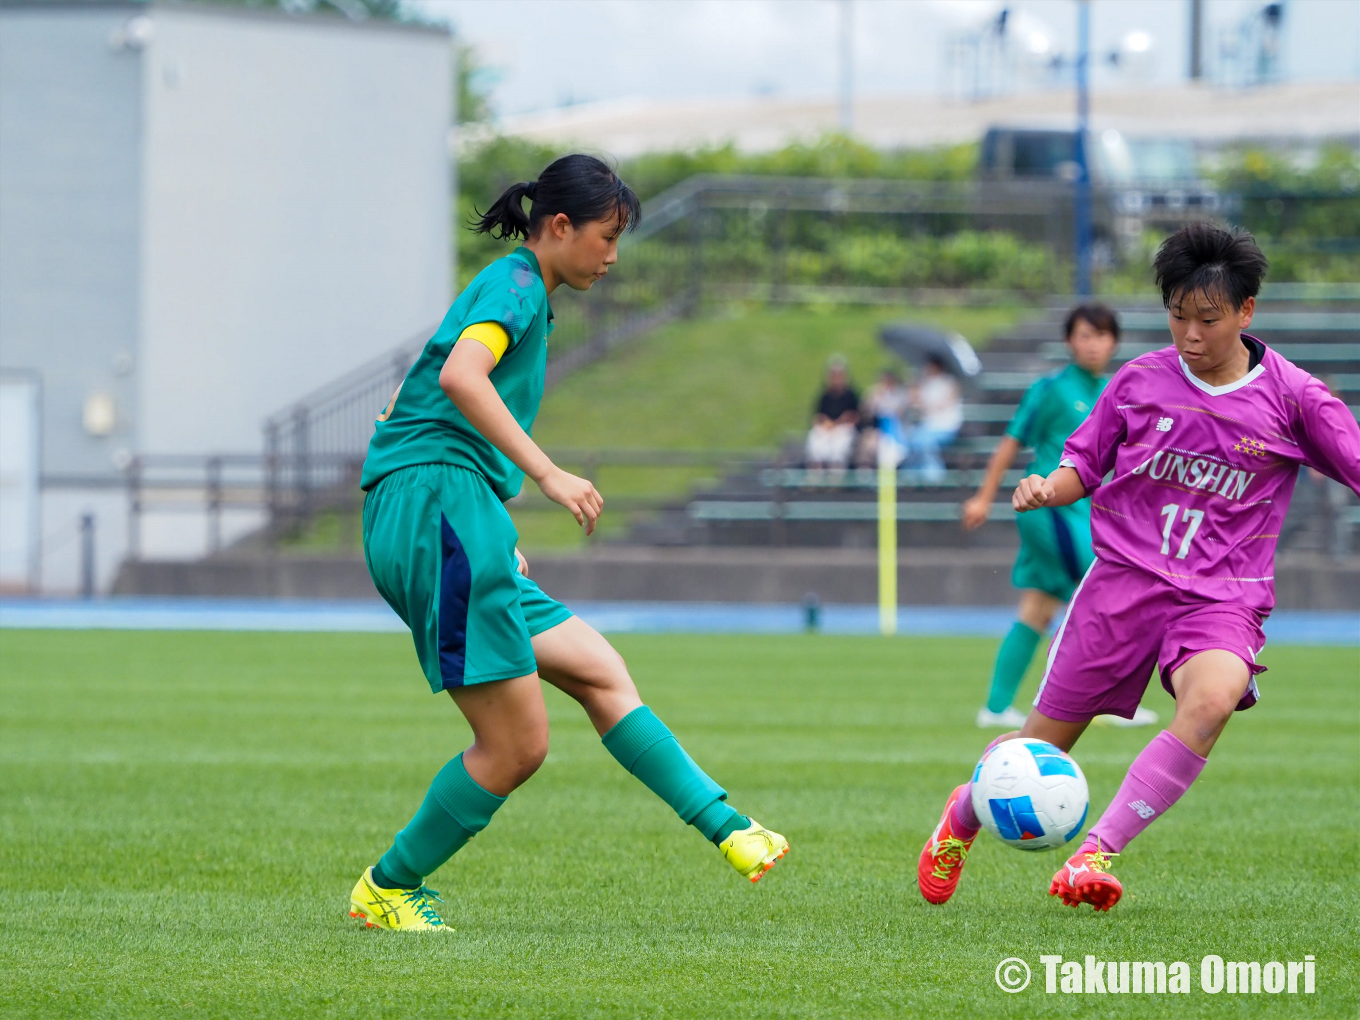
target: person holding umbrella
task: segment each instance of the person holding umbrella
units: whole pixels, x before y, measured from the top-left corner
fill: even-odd
[[[941,453],[957,436],[963,422],[963,405],[961,389],[955,377],[947,371],[946,364],[941,356],[932,354],[926,358],[923,376],[916,386],[913,403],[921,417],[908,435],[908,445],[915,465],[920,469],[923,479],[929,483],[938,483],[944,479],[945,469]]]
[[[976,354],[965,338],[956,333],[946,333],[928,326],[912,323],[901,323],[887,326],[880,335],[885,346],[921,370],[920,381],[912,388],[912,405],[919,419],[906,435],[907,450],[913,465],[921,470],[925,481],[936,484],[944,479],[945,470],[941,453],[956,437],[963,423],[963,403],[960,382],[977,375],[981,366]]]

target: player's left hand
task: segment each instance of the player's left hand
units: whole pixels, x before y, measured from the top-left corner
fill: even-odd
[[[550,463],[547,472],[540,478],[535,479],[540,489],[548,498],[569,510],[584,529],[587,536],[592,535],[597,520],[603,509],[603,499],[589,480],[571,474]]]
[[[517,563],[517,567],[518,573],[524,576],[528,577],[528,565],[527,560],[516,546],[514,552]]]
[[[1041,508],[1057,495],[1054,487],[1050,485],[1045,477],[1037,474],[1032,474],[1021,479],[1012,497],[1013,508],[1020,513]]]

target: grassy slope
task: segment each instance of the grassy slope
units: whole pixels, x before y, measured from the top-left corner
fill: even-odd
[[[534,430],[535,439],[546,448],[681,449],[734,450],[775,447],[807,426],[828,356],[839,352],[849,359],[854,380],[862,389],[871,384],[877,371],[892,360],[877,340],[879,326],[891,321],[916,320],[956,330],[978,345],[1027,314],[1021,308],[878,308],[817,306],[770,308],[733,305],[704,317],[672,323],[607,360],[577,372],[547,394]],[[571,545],[580,540],[578,530],[563,510],[514,509],[525,549]],[[632,469],[605,470],[599,480],[603,495],[682,490],[705,476],[702,471],[644,472]],[[628,522],[620,515],[603,522],[620,528]]]
[[[856,386],[866,389],[879,369],[893,361],[876,339],[879,327],[889,321],[914,320],[956,330],[978,345],[1032,312],[1022,307],[848,308],[819,305],[792,308],[733,305],[670,324],[605,360],[573,374],[546,394],[534,431],[535,440],[549,449],[738,450],[775,447],[806,428],[828,357],[837,352],[848,357]],[[565,510],[547,505],[532,483],[527,483],[525,501],[511,507],[525,551],[572,548],[581,544],[583,534]],[[679,494],[710,477],[712,472],[693,468],[605,468],[596,478],[604,496],[665,496]],[[306,551],[358,546],[358,528],[328,514],[295,546]],[[632,517],[617,508],[601,518],[601,536],[625,531]]]
[[[27,1017],[904,1017],[1354,1017],[1360,1010],[1360,968],[1354,950],[1357,885],[1357,651],[1268,648],[1263,705],[1235,719],[1196,789],[1128,851],[1118,869],[1130,893],[1110,917],[1070,911],[1043,895],[1057,857],[1022,855],[982,839],[956,899],[943,909],[924,904],[914,889],[915,855],[947,790],[964,776],[983,738],[970,724],[995,644],[983,641],[731,636],[619,638],[650,702],[731,792],[733,802],[790,835],[794,853],[756,888],[737,879],[706,844],[613,763],[572,703],[550,692],[553,748],[546,767],[504,807],[489,830],[432,879],[458,932],[444,939],[359,930],[343,913],[348,886],[412,811],[436,767],[466,743],[467,729],[447,702],[424,693],[408,640],[398,636],[0,632],[0,855],[8,878],[0,956],[0,1016]],[[999,959],[1047,952],[1112,959],[1317,959],[1319,993],[1311,997],[1148,996],[1121,1000],[1000,993],[991,978]],[[1094,730],[1077,749],[1100,808],[1148,731]]]

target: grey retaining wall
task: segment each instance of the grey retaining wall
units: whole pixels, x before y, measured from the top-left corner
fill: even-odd
[[[825,603],[873,603],[877,597],[876,559],[873,550],[734,548],[669,549],[603,546],[572,554],[539,555],[530,560],[530,573],[548,593],[564,600],[625,600],[744,602],[797,602],[812,591]],[[113,587],[116,594],[211,597],[376,598],[362,558],[315,558],[290,557],[262,558],[222,557],[193,562],[125,562]],[[1017,597],[1009,582],[1012,552],[1005,550],[912,550],[899,556],[899,602],[909,605],[991,605],[1012,603]],[[1339,564],[1311,553],[1282,556],[1276,568],[1277,597],[1280,608],[1360,611],[1360,556]]]

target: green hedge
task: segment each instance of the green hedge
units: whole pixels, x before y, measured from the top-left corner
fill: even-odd
[[[705,279],[724,282],[822,284],[881,287],[973,287],[1039,294],[1064,291],[1070,284],[1070,264],[1042,243],[1026,241],[1006,233],[965,229],[939,236],[888,233],[872,218],[852,217],[838,223],[796,216],[782,247],[754,224],[731,220],[705,242],[703,265]],[[1253,232],[1272,261],[1271,281],[1345,282],[1360,278],[1360,153],[1346,145],[1324,146],[1314,159],[1302,163],[1291,153],[1252,147],[1226,149],[1208,175],[1229,198],[1233,221]],[[813,143],[797,143],[769,153],[744,154],[731,145],[643,155],[621,163],[620,172],[645,200],[698,173],[961,181],[971,179],[976,165],[977,145],[885,152],[834,134]],[[508,184],[532,178],[559,153],[556,147],[499,136],[472,149],[459,161],[460,187],[456,211],[461,284],[507,248],[504,244],[462,229],[477,209],[485,209]],[[676,273],[693,273],[693,265],[680,240],[654,238],[630,251],[618,275],[618,296],[626,289],[641,300],[674,290]],[[1108,291],[1141,292],[1149,285],[1151,257],[1161,238],[1150,236],[1116,268],[1099,274],[1098,286]]]

